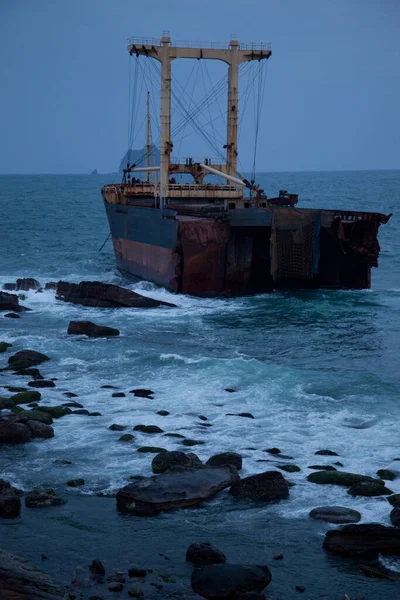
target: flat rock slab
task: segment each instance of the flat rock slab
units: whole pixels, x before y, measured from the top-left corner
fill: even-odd
[[[203,469],[180,472],[165,473],[130,484],[119,490],[117,494],[117,507],[118,511],[146,515],[153,515],[162,511],[192,506],[212,497],[221,490],[229,486],[238,479],[237,471],[230,466],[216,468],[208,467]]]
[[[86,281],[77,284],[60,281],[57,284],[56,298],[65,301],[86,306],[110,308],[152,308],[160,306],[168,306],[175,307],[176,305],[164,302],[143,296],[132,291],[115,285],[107,284],[97,281],[92,282]]]
[[[373,477],[362,475],[338,471],[318,471],[310,474],[307,478],[308,481],[318,484],[329,484],[349,487],[355,484],[366,482],[380,482],[383,484],[382,480],[371,478]]]
[[[65,598],[66,590],[54,585],[50,578],[45,574],[34,568],[26,561],[21,557],[11,554],[5,550],[0,549],[0,598],[3,600],[59,600]]]
[[[344,507],[338,506],[325,506],[316,508],[310,511],[309,516],[314,519],[337,524],[357,523],[361,519],[361,515],[358,511]]]
[[[367,558],[378,558],[379,554],[394,556],[400,556],[400,529],[395,527],[387,527],[377,524],[361,524],[359,525],[345,525],[340,528],[335,530],[331,530],[326,533],[323,545],[324,549],[331,553],[340,555]]]
[[[192,575],[191,580],[192,587],[194,592],[207,599],[222,600],[230,600],[238,597],[241,593],[250,592],[261,592],[271,582],[271,573],[267,566],[232,564],[215,564],[195,569]]]

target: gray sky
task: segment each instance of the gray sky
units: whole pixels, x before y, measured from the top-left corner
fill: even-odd
[[[126,39],[131,36],[160,37],[163,29],[170,30],[172,40],[197,40],[228,42],[232,33],[241,41],[272,42],[273,55],[268,62],[263,110],[260,125],[257,164],[258,171],[290,170],[400,169],[400,0],[160,0],[0,0],[0,173],[87,173],[96,167],[101,173],[116,170],[128,144],[128,83],[133,60],[126,51]],[[239,151],[243,169],[251,168],[254,148],[254,120],[248,118],[241,133]],[[194,135],[184,139],[182,151],[195,156],[198,142]],[[182,66],[175,69],[183,86],[193,66],[191,61]],[[221,76],[222,65],[209,67],[214,82]],[[144,142],[144,132],[133,145],[140,148]],[[154,138],[159,137],[154,123]]]

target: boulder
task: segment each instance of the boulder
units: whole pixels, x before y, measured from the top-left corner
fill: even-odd
[[[20,318],[20,315],[14,312],[9,312],[4,315],[5,318],[18,319]]]
[[[56,290],[57,288],[57,283],[55,282],[47,282],[44,287],[45,290]]]
[[[327,449],[323,449],[315,452],[315,455],[332,456],[337,456],[339,455],[335,452],[331,450]]]
[[[8,359],[9,368],[15,371],[17,371],[35,366],[44,362],[50,360],[49,357],[39,352],[27,349],[19,351],[13,355]]]
[[[390,517],[392,525],[396,527],[400,527],[400,508],[393,508],[393,509],[390,514]]]
[[[12,344],[5,342],[1,341],[3,342],[0,342],[0,353],[3,353],[7,351],[8,349],[8,348],[12,347]]]
[[[226,557],[222,551],[208,543],[193,543],[188,547],[186,554],[186,561],[191,563],[197,566],[209,565],[214,564],[222,564],[226,563]]]
[[[193,591],[206,599],[224,600],[222,599],[231,600],[238,597],[241,593],[250,592],[261,592],[264,588],[268,586],[271,580],[271,573],[267,566],[232,564],[218,564],[200,567],[192,572],[191,582]]]
[[[12,399],[15,404],[29,404],[32,402],[36,402],[40,401],[41,397],[41,393],[36,391],[23,391],[25,392],[20,392],[12,396]]]
[[[20,412],[19,412],[18,416],[21,417],[25,417],[29,420],[40,421],[38,422],[44,423],[50,426],[53,422],[51,415],[36,409],[31,409],[33,410],[24,410]]]
[[[40,282],[35,279],[31,278],[18,278],[14,289],[17,291],[22,291],[37,290],[41,288]]]
[[[39,409],[40,411],[45,413],[49,415],[53,418],[57,419],[67,415],[72,414],[72,410],[68,407],[62,406],[51,406],[41,405]]]
[[[53,489],[35,489],[28,493],[25,499],[25,503],[26,507],[31,508],[43,508],[51,506],[63,505],[67,502],[60,497],[57,496]]]
[[[279,448],[275,447],[271,448],[264,450],[266,452],[273,455],[277,455],[281,454],[281,450]]]
[[[132,483],[119,490],[117,494],[117,507],[120,512],[128,512],[146,515],[153,515],[165,510],[189,507],[200,503],[212,497],[221,490],[229,486],[238,479],[236,469],[228,467],[206,467],[202,469],[166,473]]]
[[[152,464],[152,470],[154,474],[159,474],[178,469],[186,469],[197,468],[202,466],[200,459],[194,454],[190,453],[188,454],[178,451],[167,451],[156,455],[153,459]],[[215,467],[220,465],[211,465]]]
[[[247,498],[255,500],[270,501],[285,499],[289,497],[289,490],[288,483],[280,472],[276,471],[268,471],[260,474],[250,476],[235,482],[229,490],[232,495],[238,498]]]
[[[39,438],[48,439],[54,437],[54,429],[49,425],[38,421],[32,420],[28,420],[26,423],[30,430],[32,438]]]
[[[19,304],[19,299],[17,295],[4,292],[0,291],[0,311],[13,311],[17,313],[26,311],[31,310]]]
[[[15,375],[22,376],[29,376],[36,380],[40,379],[44,379],[44,377],[43,377],[38,369],[33,367],[34,368],[30,368],[22,369],[14,373]]]
[[[150,399],[155,399],[151,397],[155,394],[154,393],[152,390],[148,389],[144,389],[138,388],[140,389],[134,389],[129,392],[132,393],[133,393],[135,397],[140,397]]]
[[[138,431],[149,434],[159,433],[163,433],[163,430],[159,427],[155,425],[146,425],[138,424],[140,425],[136,425],[133,429],[134,431]]]
[[[66,598],[66,590],[54,585],[49,576],[45,574],[33,567],[26,561],[20,557],[12,554],[3,549],[0,549],[0,597],[4,600],[62,600]]]
[[[106,308],[122,308],[126,307],[133,308],[151,308],[161,306],[168,306],[175,307],[175,305],[146,297],[136,293],[128,289],[117,286],[96,281],[92,282],[88,281],[84,281],[78,284],[59,281],[57,284],[56,298],[64,301],[87,306]]]
[[[331,553],[340,555],[374,559],[378,558],[379,554],[394,556],[400,556],[400,529],[393,527],[388,527],[378,524],[357,524],[352,525],[346,525],[334,530],[330,530],[326,533],[323,545],[324,549]]]
[[[380,479],[385,480],[391,481],[395,480],[397,476],[396,472],[393,471],[388,469],[381,469],[377,471],[377,475]]]
[[[358,511],[344,507],[338,506],[322,506],[314,509],[310,511],[309,516],[314,519],[337,524],[357,523],[361,519],[361,515]]]
[[[117,424],[113,424],[107,429],[114,431],[122,431],[126,429],[126,426],[121,425]]]
[[[118,329],[106,326],[98,325],[90,321],[70,321],[68,328],[67,333],[71,335],[85,335],[89,337],[108,337],[117,336],[121,333]]]
[[[43,378],[39,378],[41,379],[34,380],[28,383],[29,388],[30,387],[37,388],[51,388],[55,387],[55,385],[54,381],[48,380],[44,380]]]
[[[317,471],[308,475],[307,480],[314,483],[319,484],[329,484],[349,487],[357,483],[368,481],[369,482],[377,482],[381,481],[368,476],[344,472],[334,471]]]
[[[4,397],[6,398],[0,397],[0,410],[7,409],[12,409],[15,405],[14,400],[13,402],[12,398]]]
[[[133,440],[134,438],[134,436],[130,434],[122,434],[124,435],[120,436],[119,441],[124,442],[129,442]]]
[[[376,481],[365,481],[353,484],[350,488],[347,493],[353,496],[362,496],[369,497],[387,495],[393,494],[393,492],[387,488],[382,483],[380,479]]]
[[[14,422],[6,420],[0,420],[0,444],[18,443],[24,443],[31,440],[32,435],[30,430],[25,423]]]
[[[387,498],[388,501],[393,507],[400,508],[400,493],[398,494],[394,494],[388,497]]]
[[[285,472],[292,473],[301,471],[300,467],[294,464],[279,464],[281,465],[276,465],[277,467],[278,468],[285,471]]]
[[[225,452],[213,456],[209,458],[206,464],[210,466],[219,466],[230,465],[234,466],[238,470],[242,470],[242,458],[240,454],[233,452]]]
[[[127,395],[123,392],[114,392],[116,393],[112,393],[112,397],[117,398],[124,397]]]
[[[11,487],[0,491],[0,518],[15,518],[19,516],[21,507],[21,501],[18,495],[14,493]]]
[[[83,415],[88,415],[90,414],[88,410],[82,408],[82,409],[73,410],[72,413],[72,414]]]

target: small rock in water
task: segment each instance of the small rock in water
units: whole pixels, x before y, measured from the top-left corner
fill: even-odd
[[[278,554],[274,554],[272,558],[275,560],[282,560],[284,557],[282,553],[276,553]]]
[[[41,374],[39,370],[39,369],[32,367],[33,368],[28,368],[19,370],[14,374],[16,375],[25,376],[29,376],[33,378],[35,380],[43,380],[44,378]]]
[[[339,455],[335,452],[330,450],[320,450],[315,452],[315,455],[332,456],[337,456]]]
[[[125,397],[127,395],[123,392],[114,392],[113,394],[112,392],[112,397],[117,398],[121,397]]]
[[[305,591],[306,589],[305,587],[300,585],[296,585],[295,587],[296,591],[301,592],[301,593]]]
[[[157,411],[156,415],[157,414],[161,416],[167,416],[171,414],[167,411],[165,410],[159,410],[161,411]]]
[[[142,389],[138,388],[140,389],[134,389],[129,392],[132,393],[133,393],[135,397],[140,397],[150,399],[155,399],[151,397],[155,394],[154,393],[152,390],[148,389]]]
[[[119,439],[119,441],[124,442],[129,442],[133,440],[134,438],[134,436],[130,434],[123,434]]]
[[[357,483],[364,482],[373,482],[375,483],[380,481],[368,476],[351,473],[336,471],[318,471],[308,475],[307,480],[313,483],[320,484],[330,484],[349,487]]]
[[[195,454],[188,454],[178,451],[166,451],[156,455],[152,462],[152,469],[153,473],[158,474],[164,473],[168,471],[176,470],[177,468],[182,469],[190,469],[203,466],[200,460]]]
[[[310,469],[326,471],[336,471],[338,470],[334,467],[330,465],[312,465],[307,467]]]
[[[70,392],[63,392],[63,395],[69,398],[73,398],[78,397],[78,394],[77,394]]]
[[[289,488],[287,482],[280,472],[276,471],[268,471],[256,475],[250,476],[235,482],[229,490],[232,495],[239,498],[247,498],[257,500],[272,501],[289,498]]]
[[[24,443],[29,441],[33,438],[30,430],[24,423],[13,422],[2,420],[0,420],[0,444],[15,444]]]
[[[358,511],[344,507],[336,506],[325,506],[316,508],[310,511],[309,516],[314,519],[337,524],[356,523],[361,520],[361,515]]]
[[[110,337],[119,336],[120,332],[118,329],[106,326],[96,324],[90,321],[70,321],[68,328],[67,333],[71,335],[85,335],[89,337]]]
[[[192,574],[191,581],[193,591],[198,594],[206,598],[211,599],[218,598],[219,600],[237,598],[241,593],[250,592],[261,592],[264,588],[268,586],[271,580],[271,574],[267,566],[232,564],[219,564],[205,566],[195,569]]]
[[[39,379],[29,382],[28,385],[29,387],[40,388],[44,388],[55,387],[55,383],[54,382],[50,380]]]
[[[377,471],[377,476],[381,479],[391,481],[395,480],[397,476],[396,472],[393,471],[388,469],[381,469]]]
[[[226,416],[237,416],[247,418],[254,419],[254,417],[251,413],[243,412],[241,413],[227,413]]]
[[[89,568],[91,569],[90,570],[91,579],[95,579],[98,576],[104,576],[105,574],[105,569],[101,561],[97,559],[93,559],[92,563]]]
[[[142,598],[144,597],[144,593],[142,589],[136,586],[133,586],[128,589],[128,596],[132,598]]]
[[[169,437],[176,438],[180,438],[184,439],[184,435],[176,433],[165,433],[164,436]]]
[[[347,493],[353,496],[362,496],[369,497],[386,495],[393,494],[391,490],[387,488],[383,485],[379,481],[368,481],[356,483],[350,487]]]
[[[142,578],[146,577],[147,573],[147,570],[143,568],[137,567],[132,567],[128,569],[128,573],[129,577],[134,578]]]
[[[278,468],[287,472],[292,473],[301,471],[300,467],[296,466],[298,465],[290,464],[284,464],[282,465],[277,465],[277,469]]]
[[[73,414],[82,415],[88,415],[90,414],[88,410],[84,409],[80,409],[72,411]]]
[[[234,393],[236,390],[233,388],[225,388],[225,391],[230,393]]]
[[[142,446],[144,447],[139,447],[137,450],[137,452],[144,453],[153,453],[155,454],[167,452],[167,450],[163,448],[159,447],[147,446]]]
[[[392,525],[396,527],[400,527],[400,508],[396,507],[391,511],[390,516],[390,518]]]
[[[346,525],[334,530],[330,530],[326,533],[323,545],[325,550],[334,554],[364,558],[376,559],[381,554],[389,556],[400,556],[400,529],[393,527],[386,527],[382,525],[372,523],[370,524],[364,524]]]
[[[123,584],[118,582],[113,582],[108,585],[108,590],[112,592],[119,592],[123,590]]]
[[[182,444],[186,446],[190,446],[201,445],[205,444],[205,441],[199,440],[188,439],[184,439],[183,441],[182,439]]]
[[[117,424],[113,424],[107,429],[114,431],[122,431],[126,429],[126,426],[121,425]]]
[[[32,437],[35,438],[49,439],[54,437],[54,429],[50,425],[37,421],[32,420],[28,420],[26,424],[29,428],[31,432]]]
[[[398,494],[394,494],[388,497],[387,498],[388,502],[394,507],[400,508],[400,493]]]
[[[31,508],[40,508],[52,506],[56,506],[61,505],[66,503],[66,501],[60,497],[57,496],[53,489],[36,489],[28,493],[25,499],[25,503],[26,507]]]
[[[206,416],[202,415],[199,415],[198,418],[203,421],[207,421],[208,420]]]
[[[105,384],[107,385],[103,385],[102,384],[101,389],[117,389],[117,387],[116,386]]]
[[[44,362],[50,360],[49,357],[41,353],[31,350],[21,350],[10,357],[8,361],[10,369],[17,371],[35,366]]]
[[[273,447],[275,448],[270,448],[263,451],[273,455],[277,455],[281,454],[281,450],[279,448]]]
[[[10,312],[11,313],[7,313],[3,315],[5,316],[3,317],[13,319],[17,319],[21,318],[19,314]]]
[[[10,486],[9,488],[4,488],[0,493],[0,518],[7,518],[5,519],[13,518],[11,519],[19,517],[21,506],[21,501],[18,495],[17,496]]]
[[[209,543],[193,543],[188,547],[186,554],[186,561],[192,563],[196,566],[208,565],[215,564],[221,564],[226,563],[226,557],[222,551],[216,548]]]
[[[64,402],[61,406],[63,407],[72,408],[83,408],[83,405],[77,402],[73,401],[65,403]]]
[[[225,452],[220,454],[215,455],[209,458],[206,464],[210,466],[219,466],[230,465],[234,466],[238,470],[242,470],[242,458],[240,454],[233,452]]]
[[[0,342],[0,353],[3,353],[7,351],[8,349],[9,348],[13,346],[13,344],[5,342]]]
[[[85,480],[83,479],[75,479],[67,481],[67,486],[72,487],[79,487],[85,485]]]
[[[148,434],[163,433],[163,430],[159,427],[155,425],[146,425],[138,424],[140,425],[136,425],[133,429],[135,431],[140,431],[140,432]]]

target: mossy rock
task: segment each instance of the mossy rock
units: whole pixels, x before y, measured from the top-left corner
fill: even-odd
[[[72,411],[72,414],[82,415],[86,415],[88,416],[90,414],[88,410],[84,409],[77,409]]]
[[[189,439],[184,439],[182,442],[183,445],[188,446],[202,445],[205,444],[205,441]]]
[[[12,344],[5,342],[0,342],[0,353],[3,353],[7,351],[8,349],[8,348],[12,347]]]
[[[392,525],[399,528],[400,526],[400,508],[398,508],[394,507],[390,514],[390,517]]]
[[[392,481],[396,479],[397,475],[395,472],[388,469],[381,469],[377,471],[377,474],[379,478],[385,480]]]
[[[145,447],[139,447],[137,450],[138,452],[143,453],[152,453],[157,454],[165,452],[167,452],[168,451],[164,448],[148,446],[143,446]]]
[[[16,393],[30,391],[26,389],[28,388],[17,386],[4,386],[9,392]]]
[[[394,507],[396,508],[400,508],[400,493],[396,494],[394,494],[388,497],[387,499],[390,504]]]
[[[318,471],[308,475],[307,480],[313,483],[320,484],[329,484],[349,487],[355,484],[363,482],[381,482],[383,486],[383,482],[368,476],[338,471]]]
[[[294,464],[284,464],[282,465],[277,465],[278,468],[285,471],[289,473],[292,473],[301,471],[300,467]]]
[[[184,439],[185,436],[181,434],[177,433],[165,433],[164,436],[169,437],[175,438],[179,438]]]
[[[19,416],[26,416],[28,419],[36,421],[50,425],[54,422],[50,414],[49,414],[40,410],[34,409],[32,410],[24,410],[19,413]]]
[[[6,398],[0,397],[0,410],[7,409],[11,409],[15,407],[14,400],[13,402],[12,398]]]
[[[129,442],[133,440],[134,438],[134,436],[130,434],[122,434],[124,435],[120,436],[119,441],[124,442]]]
[[[315,455],[330,456],[337,456],[339,455],[335,452],[331,450],[327,449],[323,449],[315,452]]]
[[[40,406],[40,411],[48,414],[53,418],[57,419],[62,417],[66,415],[72,414],[72,410],[70,408],[61,406]]]
[[[67,486],[72,487],[79,487],[85,485],[85,480],[83,479],[74,479],[67,481]]]
[[[356,496],[371,497],[387,495],[393,494],[393,492],[384,485],[382,483],[379,479],[375,481],[364,481],[356,483],[349,488],[348,493],[352,496]]]
[[[114,431],[122,431],[126,429],[126,426],[116,424],[112,424],[108,429]]]
[[[23,412],[24,412],[24,410],[21,406],[17,405],[14,405],[11,409],[11,410],[14,414],[18,415]]]
[[[140,425],[136,425],[133,429],[135,431],[139,431],[148,434],[163,433],[163,430],[159,427],[155,425],[146,425],[138,424]]]
[[[28,404],[32,402],[36,402],[40,401],[41,397],[41,393],[37,391],[25,391],[16,394],[12,396],[12,398],[15,404]]]

